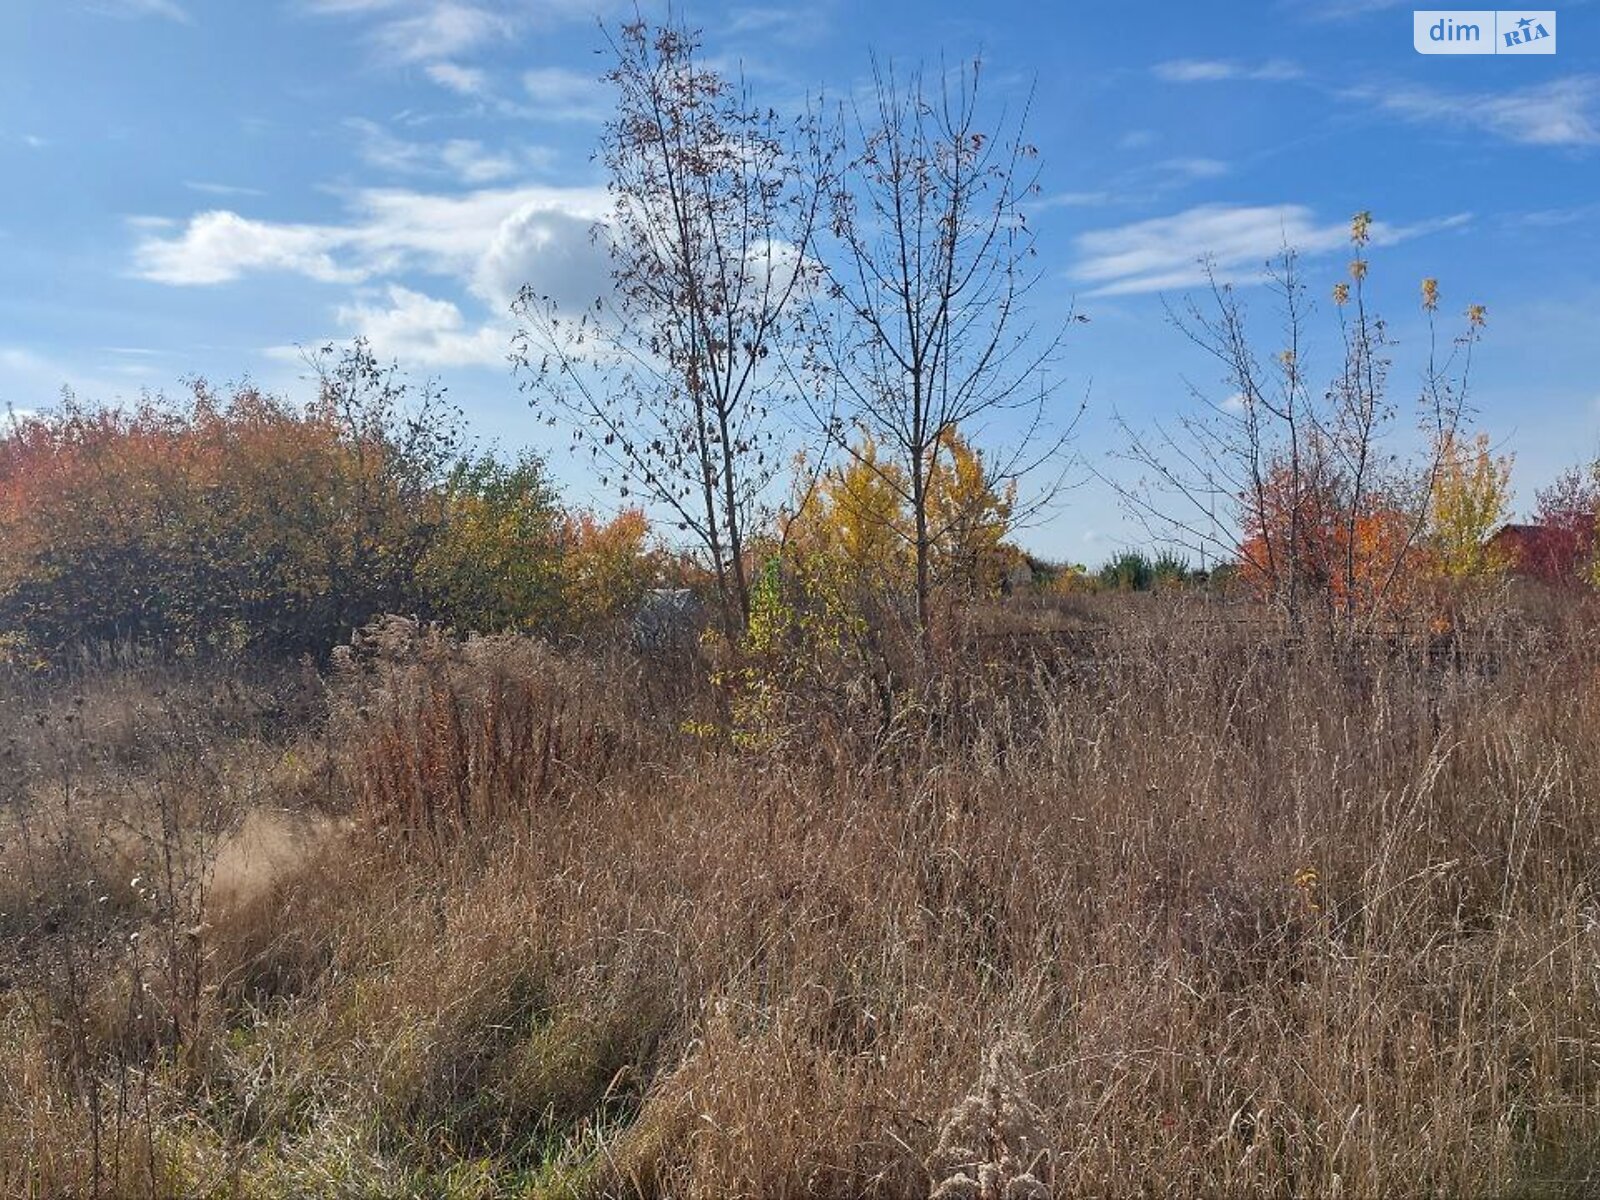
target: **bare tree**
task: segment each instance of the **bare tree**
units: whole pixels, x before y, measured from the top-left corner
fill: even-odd
[[[975,60],[927,85],[920,70],[901,85],[891,70],[875,67],[871,98],[846,108],[843,132],[849,149],[833,197],[827,287],[813,295],[820,331],[811,363],[833,405],[822,418],[836,446],[895,488],[910,511],[907,535],[914,553],[917,620],[926,648],[933,620],[936,547],[949,530],[941,528],[931,486],[958,426],[965,437],[1009,439],[981,458],[988,488],[1000,493],[1057,456],[1072,427],[1052,431],[1048,409],[1055,388],[1048,376],[1067,324],[1042,332],[1028,318],[1027,302],[1039,279],[1024,203],[1037,192],[1036,150],[1024,139],[1026,110],[1011,124],[1002,112],[992,128],[982,123],[979,105],[980,63]],[[1012,514],[1014,521],[1036,511],[1056,492],[1059,477]],[[857,436],[864,433],[882,454],[862,455]]]
[[[1429,449],[1409,454],[1395,440],[1398,410],[1388,397],[1391,341],[1385,321],[1372,310],[1366,286],[1372,217],[1362,212],[1353,219],[1350,279],[1333,287],[1344,359],[1331,383],[1319,392],[1311,386],[1306,357],[1310,308],[1297,256],[1288,246],[1268,265],[1267,278],[1281,321],[1279,350],[1261,353],[1238,294],[1207,265],[1208,305],[1190,298],[1169,314],[1177,328],[1221,366],[1228,396],[1218,404],[1191,385],[1196,408],[1140,431],[1118,418],[1127,440],[1123,454],[1144,472],[1135,485],[1111,480],[1129,510],[1159,539],[1223,562],[1235,559],[1297,630],[1317,605],[1352,629],[1381,616],[1425,529],[1440,453],[1465,418],[1472,349],[1484,320],[1481,306],[1470,307],[1466,331],[1441,349],[1436,322],[1437,282],[1424,280],[1423,300],[1431,340],[1416,404],[1417,423]]]
[[[610,216],[595,232],[610,254],[613,291],[585,312],[561,313],[553,301],[525,287],[515,307],[524,322],[513,352],[535,406],[552,423],[564,419],[601,469],[601,481],[626,498],[637,494],[664,511],[697,544],[716,580],[724,628],[732,635],[744,627],[750,604],[749,542],[764,491],[785,459],[777,443],[793,377],[779,368],[786,344],[805,335],[804,306],[795,302],[817,273],[812,251],[828,159],[809,115],[791,121],[755,104],[743,80],[731,81],[702,62],[698,35],[674,24],[653,27],[637,19],[608,39],[615,63],[605,76],[617,91],[617,112],[604,131],[602,159],[609,172]]]

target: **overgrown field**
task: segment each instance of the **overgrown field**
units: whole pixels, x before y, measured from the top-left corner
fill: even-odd
[[[1581,1196],[1600,1187],[1600,643],[1579,628],[1519,628],[1438,653],[1410,643],[1295,644],[1158,601],[1152,613],[1087,621],[1079,637],[957,644],[949,667],[918,688],[788,678],[780,716],[739,730],[725,667],[693,655],[667,662],[498,637],[457,644],[392,623],[328,673],[109,661],[47,682],[8,681],[0,746],[0,1194],[25,1196],[890,1197],[961,1196]]]

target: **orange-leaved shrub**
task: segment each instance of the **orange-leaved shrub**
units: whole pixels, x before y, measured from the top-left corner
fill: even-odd
[[[178,653],[239,652],[322,655],[380,614],[411,614],[469,630],[566,631],[625,612],[653,571],[643,515],[632,511],[610,522],[565,511],[540,460],[528,455],[509,463],[462,448],[458,416],[431,387],[414,390],[359,344],[338,359],[320,358],[321,384],[313,401],[300,406],[247,385],[223,393],[198,380],[181,402],[149,397],[127,408],[87,405],[70,398],[56,411],[14,421],[0,440],[0,654],[14,662],[46,666],[84,643],[147,642]]]

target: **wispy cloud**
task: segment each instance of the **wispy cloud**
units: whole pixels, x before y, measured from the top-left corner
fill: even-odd
[[[1113,202],[1116,198],[1116,194],[1108,190],[1095,190],[1091,191],[1072,191],[1049,194],[1039,198],[1030,205],[1031,211],[1042,211],[1059,208],[1078,208],[1099,207]]]
[[[1177,59],[1159,63],[1151,69],[1156,77],[1166,82],[1184,84],[1240,80],[1274,82],[1284,82],[1301,78],[1304,73],[1298,65],[1287,60],[1273,59],[1258,63],[1246,63],[1230,60],[1208,59]]]
[[[175,0],[95,0],[86,6],[90,11],[109,16],[128,19],[150,17],[163,19],[184,24],[193,24],[193,19],[186,9]]]
[[[1330,252],[1348,245],[1348,221],[1322,222],[1308,206],[1291,204],[1256,206],[1206,204],[1176,214],[1082,234],[1076,240],[1077,260],[1070,274],[1098,295],[1144,293],[1195,286],[1206,280],[1205,260],[1209,260],[1220,277],[1248,279],[1287,244],[1307,256]],[[1468,213],[1402,227],[1376,222],[1371,229],[1374,243],[1389,244],[1467,223]]]
[[[1165,173],[1180,181],[1208,179],[1214,179],[1227,174],[1230,169],[1227,163],[1217,159],[1204,157],[1179,157],[1160,161],[1154,165],[1153,170],[1158,173]]]
[[[382,59],[396,63],[451,64],[493,42],[516,38],[527,28],[596,15],[613,7],[613,0],[541,0],[537,3],[507,3],[501,0],[302,0],[303,9],[317,15],[370,21],[369,38]]]
[[[366,119],[352,118],[345,123],[359,136],[361,158],[370,166],[389,172],[446,176],[468,186],[476,186],[503,181],[522,172],[527,164],[509,153],[492,151],[474,139],[453,139],[437,143],[409,141],[396,136],[380,124]]]
[[[426,73],[431,80],[439,85],[464,96],[480,96],[488,92],[487,74],[482,70],[451,62],[436,62],[426,66]]]
[[[1199,181],[1216,179],[1229,174],[1230,164],[1218,159],[1199,156],[1187,156],[1164,159],[1136,166],[1116,173],[1105,188],[1071,191],[1043,195],[1029,206],[1031,211],[1046,211],[1051,209],[1100,207],[1116,203],[1148,202]]]
[[[1412,0],[1320,0],[1315,4],[1304,4],[1302,0],[1295,0],[1292,6],[1297,13],[1318,20],[1334,20],[1353,19],[1389,9],[1411,5]]]
[[[509,37],[514,25],[505,13],[462,0],[307,0],[308,10],[319,15],[371,18],[374,22],[368,36],[383,58],[400,63],[418,63],[447,60],[474,50],[497,37]]]
[[[18,421],[24,421],[53,406],[61,397],[62,389],[67,388],[108,399],[125,393],[130,385],[115,366],[98,365],[92,368],[85,368],[86,355],[74,353],[70,362],[43,355],[29,348],[0,345],[0,434],[10,428],[13,413]]]
[[[725,27],[728,34],[757,36],[766,42],[802,45],[813,43],[826,34],[829,27],[828,4],[815,2],[803,5],[789,6],[770,5],[733,8]]]
[[[185,181],[184,186],[190,190],[203,194],[221,197],[259,197],[265,195],[263,191],[255,188],[207,181]]]
[[[1600,217],[1600,200],[1565,207],[1537,210],[1507,216],[1508,223],[1514,225],[1538,229],[1557,228],[1594,220]]]
[[[603,119],[609,110],[608,99],[601,81],[589,74],[561,67],[533,68],[523,74],[522,82],[531,104],[525,114],[532,117],[566,121],[597,121]]]
[[[1422,85],[1391,87],[1372,86],[1348,89],[1345,94],[1412,122],[1480,130],[1506,141],[1531,145],[1580,147],[1600,144],[1600,75],[1575,75],[1541,84],[1499,91],[1453,92]]]

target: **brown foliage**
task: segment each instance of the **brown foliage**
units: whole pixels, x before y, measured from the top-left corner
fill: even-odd
[[[374,830],[435,851],[471,832],[486,833],[523,819],[567,793],[571,780],[592,781],[608,773],[621,761],[638,762],[645,748],[634,726],[605,701],[605,686],[593,673],[535,641],[511,637],[473,638],[463,644],[409,620],[390,617],[361,632],[350,648],[336,656],[336,736],[347,749],[346,772],[354,815]]]
[[[352,797],[378,754],[443,765],[385,781],[380,819],[332,834],[211,924],[201,1055],[150,1054],[135,1065],[149,1137],[101,1189],[108,1194],[373,1194],[719,1197],[927,1195],[939,1181],[1039,1179],[1056,1194],[1270,1195],[1583,1194],[1595,1177],[1584,1150],[1600,1135],[1600,999],[1593,906],[1600,659],[1584,628],[1509,633],[1437,656],[1396,641],[1334,656],[1201,616],[1186,600],[1150,595],[1098,611],[1093,636],[999,642],[915,697],[887,745],[829,734],[768,749],[674,734],[681,701],[652,711],[624,684],[626,664],[569,661],[511,640],[405,645],[335,684],[334,760]],[[13,1193],[84,1195],[95,1173],[85,1099],[53,1066],[52,1021],[65,1001],[7,964],[0,1050],[0,1186]],[[559,772],[541,774],[551,713],[560,729]],[[1000,1045],[1012,1060],[963,1103]],[[114,1081],[116,1058],[99,1049],[84,1062]],[[513,738],[485,732],[508,717],[529,727]],[[430,854],[398,853],[402,831]]]

